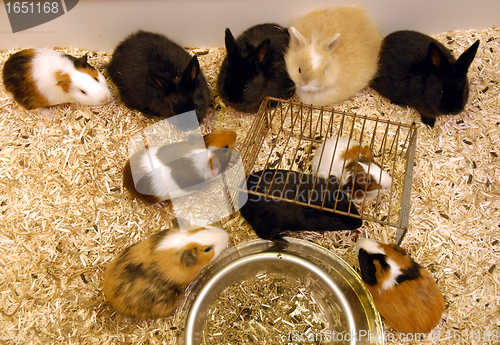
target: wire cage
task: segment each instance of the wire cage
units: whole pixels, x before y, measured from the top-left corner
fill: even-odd
[[[408,229],[410,206],[410,197],[417,132],[415,124],[411,125],[338,111],[328,107],[320,107],[274,98],[267,98],[263,103],[242,146],[241,156],[246,175],[266,169],[285,170],[308,174],[312,174],[312,163],[314,155],[318,154],[318,148],[324,140],[334,136],[344,137],[359,142],[360,146],[369,148],[374,161],[392,177],[392,185],[387,192],[381,193],[372,201],[357,202],[356,205],[359,215],[327,207],[323,204],[302,203],[296,199],[261,193],[257,191],[249,190],[249,194],[259,195],[287,202],[302,204],[322,210],[346,215],[392,227],[397,229],[396,243],[401,243]]]

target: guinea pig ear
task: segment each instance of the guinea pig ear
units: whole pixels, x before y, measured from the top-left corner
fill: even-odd
[[[455,67],[457,71],[465,72],[466,73],[476,54],[479,44],[480,40],[478,40],[472,45],[463,53],[461,55],[458,59],[455,64]]]
[[[300,44],[305,45],[307,43],[307,39],[294,27],[290,27],[289,30],[290,38],[290,42],[291,44],[296,46],[299,47],[302,45]]]
[[[339,33],[337,33],[331,37],[328,41],[327,49],[331,52],[332,51],[338,46],[339,41],[341,34]]]
[[[231,32],[229,28],[226,28],[225,33],[225,44],[227,52],[228,57],[235,56],[239,56],[239,50],[234,37]]]
[[[200,72],[200,67],[198,59],[196,55],[194,55],[185,68],[182,76],[181,81],[182,84],[187,86],[195,84],[198,76]]]
[[[362,193],[362,199],[367,195],[363,195],[371,189],[369,188],[370,180],[369,182],[370,177],[364,170],[362,165],[356,162],[355,165],[351,167],[352,166],[346,167],[352,170],[348,176],[347,180],[344,186],[344,190],[346,190],[349,197],[354,197],[352,198],[360,199],[359,193]]]
[[[253,57],[255,62],[258,64],[262,65],[266,63],[269,56],[269,54],[271,42],[269,38],[267,38],[259,44],[259,46],[255,49]]]
[[[193,266],[198,262],[197,253],[197,249],[195,248],[189,248],[191,249],[186,249],[183,253],[181,257],[181,263],[185,265],[188,268]]]
[[[383,255],[379,254],[371,255],[363,249],[360,249],[358,255],[358,260],[360,268],[362,280],[369,285],[373,285],[377,284],[376,269],[374,262],[376,255],[381,256]]]
[[[439,69],[442,65],[448,63],[448,60],[438,45],[437,45],[433,42],[432,41],[429,45],[428,50],[428,56],[431,62],[435,67]]]

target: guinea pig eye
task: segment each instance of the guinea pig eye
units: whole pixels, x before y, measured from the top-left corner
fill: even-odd
[[[243,86],[243,90],[244,92],[248,90],[249,87],[248,84],[246,84]]]
[[[98,82],[99,82],[98,78],[96,77],[93,78]]]
[[[211,247],[207,247],[204,251],[204,252],[208,252],[207,253],[213,250],[213,246],[209,246]]]
[[[444,92],[441,88],[440,93],[440,97],[442,97]]]
[[[301,68],[299,66],[298,72],[301,73]]]
[[[85,95],[88,94],[83,90],[81,90],[81,93]]]
[[[198,108],[198,106],[195,102],[194,106],[194,110],[197,110]]]

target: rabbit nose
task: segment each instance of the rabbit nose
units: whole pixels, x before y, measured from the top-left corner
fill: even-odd
[[[308,84],[306,85],[302,88],[306,91],[311,92],[315,91],[316,87],[315,86],[311,84]]]

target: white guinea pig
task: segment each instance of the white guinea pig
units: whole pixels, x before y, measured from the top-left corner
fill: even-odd
[[[376,308],[390,326],[401,332],[408,333],[429,333],[439,322],[444,309],[444,298],[436,283],[430,273],[413,260],[404,249],[393,244],[385,244],[366,238],[360,238],[356,244],[356,251],[363,281],[373,297]]]
[[[45,49],[25,49],[10,56],[3,66],[3,80],[6,89],[20,105],[29,110],[48,107],[53,105],[65,103],[79,103],[85,105],[102,105],[109,101],[111,96],[105,79],[101,73],[87,63],[87,55],[77,58],[57,51]]]
[[[364,200],[372,200],[382,193],[390,190],[392,185],[392,177],[375,162],[369,148],[360,146],[360,142],[344,137],[332,136],[321,144],[316,151],[312,164],[312,171],[314,175],[327,180],[331,174],[339,179],[340,188],[349,195],[351,200],[358,203]]]
[[[236,132],[228,130],[217,130],[202,137],[204,142],[197,143],[197,135],[188,135],[188,141],[178,142],[158,147],[152,147],[146,150],[134,153],[127,162],[123,170],[124,186],[131,194],[147,203],[152,204],[173,198],[185,196],[195,191],[196,187],[223,172],[227,167],[231,158],[232,151],[235,147]]]
[[[104,276],[103,291],[110,305],[124,315],[138,319],[147,319],[168,317],[172,314],[184,296],[184,290],[198,275],[202,268],[215,259],[228,245],[228,235],[224,230],[209,226],[200,227],[192,225],[184,219],[176,218],[172,228],[160,232],[127,248],[108,264]],[[180,232],[180,226],[190,231]]]

